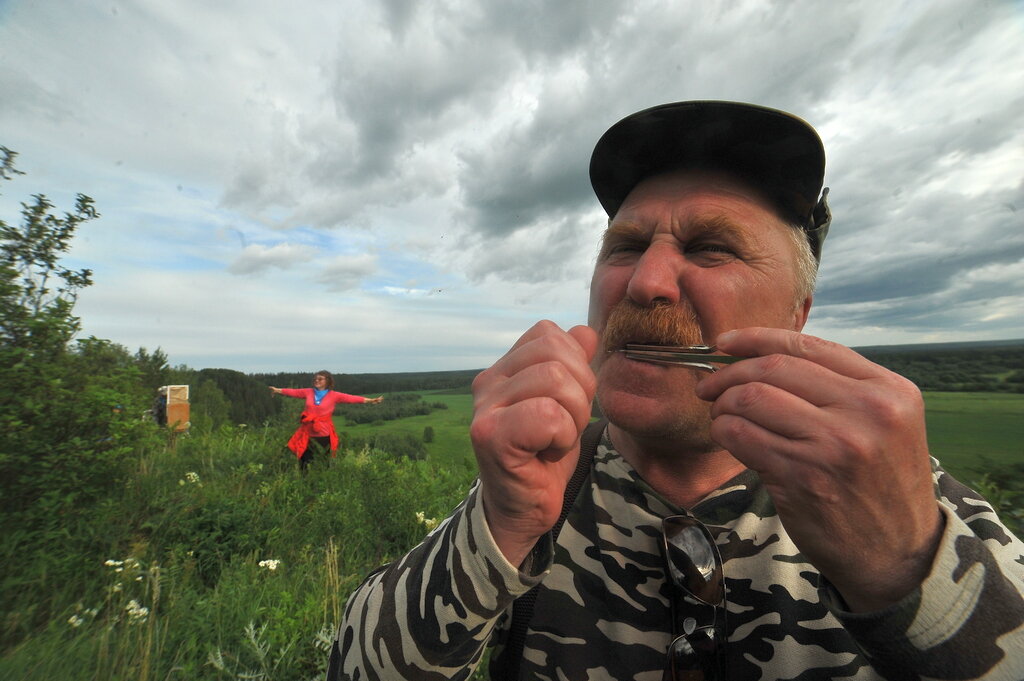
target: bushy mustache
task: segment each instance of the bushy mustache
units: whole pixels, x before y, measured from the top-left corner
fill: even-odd
[[[702,334],[695,311],[691,307],[666,303],[660,303],[650,307],[641,306],[627,298],[622,300],[613,307],[609,314],[603,335],[603,349],[608,352],[621,350],[626,343],[644,343],[668,345],[694,345],[703,343]]]

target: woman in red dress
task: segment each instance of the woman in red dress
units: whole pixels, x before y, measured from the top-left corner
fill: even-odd
[[[305,471],[313,457],[310,440],[316,442],[325,449],[329,449],[334,457],[338,446],[338,438],[333,421],[334,406],[339,403],[380,403],[384,397],[369,398],[333,391],[334,384],[333,377],[329,371],[319,371],[314,375],[312,388],[296,389],[282,389],[270,385],[270,390],[274,393],[296,398],[304,398],[306,403],[300,419],[300,425],[286,445],[294,452],[299,460],[301,470]]]

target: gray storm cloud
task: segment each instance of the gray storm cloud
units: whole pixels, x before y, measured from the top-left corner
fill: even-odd
[[[246,313],[254,329],[289,326],[275,316],[301,296],[323,296],[326,310],[348,304],[343,316],[367,327],[337,327],[367,338],[395,314],[405,282],[416,280],[446,293],[417,298],[420,325],[432,311],[441,327],[490,324],[491,356],[541,315],[576,322],[585,315],[587,281],[605,217],[590,190],[587,167],[593,143],[615,120],[645,107],[681,99],[737,99],[793,111],[815,125],[825,141],[834,223],[825,249],[812,324],[843,342],[867,328],[902,338],[1024,336],[1019,319],[1024,251],[1024,94],[1024,28],[1017,3],[944,0],[892,4],[886,0],[702,3],[643,0],[634,3],[357,0],[340,4],[259,0],[240,5],[195,2],[110,7],[72,1],[61,8],[17,0],[2,9],[0,43],[8,48],[0,75],[0,143],[20,152],[35,188],[92,194],[105,218],[84,232],[73,255],[97,272],[97,284],[81,299],[83,320],[102,319],[119,342],[149,346],[167,344],[171,328],[210,328],[210,339],[182,338],[182,344],[216,344],[218,318],[177,320],[171,310],[143,329],[97,301],[117,299],[114,282],[149,281],[158,270],[216,310],[230,308],[245,295],[261,297]],[[222,238],[228,225],[246,235],[243,244]]]

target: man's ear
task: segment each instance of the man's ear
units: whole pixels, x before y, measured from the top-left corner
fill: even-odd
[[[808,296],[799,304],[795,307],[793,321],[793,331],[801,332],[808,319],[813,300],[813,294]]]

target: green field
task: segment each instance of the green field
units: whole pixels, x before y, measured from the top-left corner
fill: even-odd
[[[425,415],[408,417],[392,421],[368,423],[356,425],[345,425],[335,419],[344,440],[345,435],[369,437],[383,429],[396,433],[409,434],[421,439],[426,426],[434,429],[434,440],[426,444],[428,458],[433,462],[444,465],[471,466],[476,469],[468,434],[472,413],[472,398],[467,388],[465,392],[454,394],[450,391],[427,391],[419,392],[428,403],[441,402],[448,405],[448,409],[437,410]]]
[[[926,418],[931,451],[944,467],[962,481],[967,482],[978,479],[994,466],[1024,464],[1024,395],[998,393],[925,392]],[[439,463],[474,465],[468,434],[472,408],[472,395],[441,391],[421,393],[426,401],[447,403],[449,408],[424,415],[389,422],[351,426],[339,425],[343,431],[356,435],[369,435],[382,429],[421,436],[426,425],[434,428],[435,440],[426,445],[429,458]]]
[[[927,427],[932,454],[954,475],[965,482],[978,479],[994,465],[1003,466],[1024,463],[1024,394],[982,393],[925,392]]]

